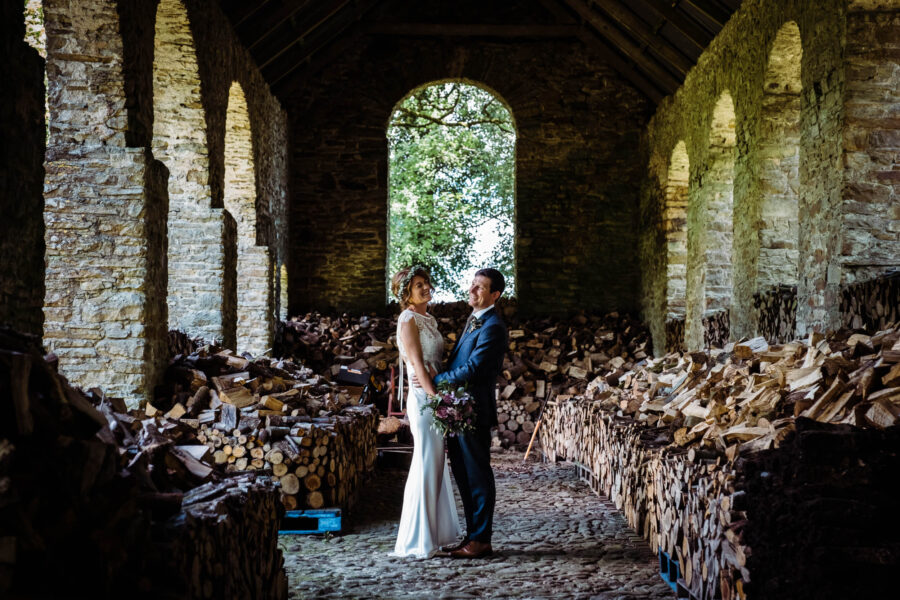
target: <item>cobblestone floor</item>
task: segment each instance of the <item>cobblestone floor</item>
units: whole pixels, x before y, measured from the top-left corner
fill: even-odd
[[[367,487],[349,524],[345,518],[345,532],[338,536],[282,536],[291,598],[373,598],[386,599],[485,598],[672,599],[674,595],[658,576],[656,558],[644,541],[628,528],[621,514],[607,501],[594,495],[586,485],[578,480],[572,465],[523,463],[521,453],[494,454],[492,462],[497,482],[497,505],[494,524],[494,557],[480,560],[466,560],[438,557],[427,560],[390,558],[397,531],[406,472],[399,469],[381,469]]]

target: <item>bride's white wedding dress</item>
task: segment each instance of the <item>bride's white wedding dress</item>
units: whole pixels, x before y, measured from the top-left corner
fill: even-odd
[[[411,556],[419,558],[429,558],[443,545],[453,544],[462,534],[444,450],[444,438],[432,428],[432,413],[427,409],[423,415],[420,409],[426,399],[424,389],[411,386],[406,408],[414,441],[413,455],[405,488],[401,519],[393,556]],[[409,376],[415,374],[399,335],[401,324],[414,319],[419,332],[424,361],[439,370],[443,349],[443,339],[438,329],[436,320],[430,315],[421,315],[409,309],[402,312],[398,320],[397,338],[399,350]]]

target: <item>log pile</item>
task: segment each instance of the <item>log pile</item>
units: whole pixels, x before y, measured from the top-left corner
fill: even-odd
[[[816,551],[813,540],[826,537],[840,557],[853,556],[854,568],[863,568],[880,585],[887,585],[889,569],[899,567],[895,524],[885,533],[875,525],[895,501],[889,493],[898,463],[897,443],[900,418],[900,329],[890,328],[871,335],[842,331],[825,338],[815,333],[806,340],[771,346],[761,337],[706,352],[676,353],[645,361],[623,377],[618,388],[597,382],[582,396],[560,395],[548,404],[541,430],[542,448],[549,459],[565,458],[583,465],[595,490],[610,497],[637,531],[680,562],[686,589],[696,598],[785,598],[846,598],[807,576],[797,577],[790,569],[802,569]],[[846,457],[832,451],[830,462],[819,458],[805,432],[814,430],[845,438]],[[786,516],[773,510],[778,494],[785,494],[777,503],[789,516],[805,510],[801,524],[790,523],[790,531],[803,536],[802,543],[783,538]],[[854,506],[867,512],[857,523],[843,524],[853,534],[841,539],[839,517],[851,520]],[[803,509],[789,508],[797,497],[803,498]],[[851,494],[844,478],[860,487]],[[870,544],[860,556],[854,548]],[[840,560],[829,557],[832,571]],[[782,559],[789,551],[793,562]],[[802,462],[790,458],[808,455]]]
[[[509,331],[509,344],[498,382],[498,445],[526,447],[531,437],[542,402],[556,393],[582,394],[598,375],[613,386],[638,361],[650,354],[650,334],[639,322],[625,315],[578,315],[568,320],[542,318],[518,319],[515,301],[501,299],[496,308],[502,312]],[[389,367],[396,364],[396,318],[360,317],[328,317],[314,313],[283,323],[282,330],[283,339],[277,346],[295,358],[306,357],[323,378],[329,377],[344,364],[370,369],[377,381],[387,382],[390,378]],[[432,305],[429,310],[436,318],[445,342],[445,359],[449,354],[471,311],[467,304],[459,302]]]
[[[702,318],[702,324],[704,335],[704,347],[709,348],[721,348],[725,346],[729,339],[730,335],[730,320],[728,310],[720,310]]]
[[[685,319],[683,318],[670,319],[665,322],[665,339],[666,346],[665,350],[668,352],[685,350]]]
[[[134,594],[136,581],[140,593],[162,597],[203,598],[209,582],[218,587],[223,568],[237,557],[244,562],[241,584],[229,589],[259,591],[252,598],[286,598],[286,584],[282,558],[273,529],[279,492],[271,479],[247,474],[224,485],[241,489],[239,494],[214,492],[200,498],[195,494],[204,482],[220,485],[222,478],[193,456],[193,428],[172,418],[141,418],[137,411],[127,411],[122,401],[103,397],[96,389],[85,395],[56,373],[53,355],[44,357],[9,330],[0,331],[0,592],[16,597],[126,597]],[[188,540],[203,551],[202,560],[170,561],[177,548]],[[201,502],[209,517],[201,528],[190,518],[193,502]],[[237,515],[253,514],[257,519],[237,519]]]
[[[795,338],[797,306],[797,286],[779,285],[763,292],[755,294],[753,298],[754,310],[754,316],[758,333],[768,341],[774,343],[784,343]]]
[[[844,286],[841,291],[841,311],[842,323],[847,327],[854,329],[863,328],[868,331],[875,331],[887,328],[889,324],[900,321],[900,270],[895,270],[877,278]]]
[[[373,469],[377,453],[376,446],[377,412],[375,407],[355,405],[361,390],[337,385],[288,360],[262,358],[254,360],[214,347],[206,346],[187,356],[176,356],[165,374],[166,383],[158,389],[157,399],[146,407],[145,416],[160,416],[190,430],[193,457],[202,464],[216,467],[223,473],[258,472],[273,476],[281,486],[283,503],[287,510],[338,506],[348,510],[354,504],[365,475]]]

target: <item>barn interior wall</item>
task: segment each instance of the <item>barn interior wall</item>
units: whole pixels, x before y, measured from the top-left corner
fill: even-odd
[[[292,315],[309,309],[376,310],[384,307],[386,287],[388,168],[386,130],[394,105],[414,88],[437,80],[464,79],[495,91],[510,108],[517,127],[516,166],[516,274],[520,311],[556,314],[583,309],[634,310],[638,307],[639,267],[636,255],[639,181],[645,161],[641,160],[640,135],[652,105],[578,41],[520,41],[504,44],[461,39],[449,40],[372,37],[304,83],[290,109],[292,134],[292,262],[289,273]]]

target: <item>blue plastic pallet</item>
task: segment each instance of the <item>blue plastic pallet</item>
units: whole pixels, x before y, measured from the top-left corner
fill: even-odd
[[[328,509],[306,510],[296,510],[286,511],[279,530],[279,534],[318,534],[328,532],[339,532],[341,528],[341,509],[336,508]]]
[[[659,566],[660,575],[665,582],[675,593],[677,599],[694,600],[694,596],[689,591],[681,574],[679,565],[677,560],[671,557],[660,548],[658,548]]]

